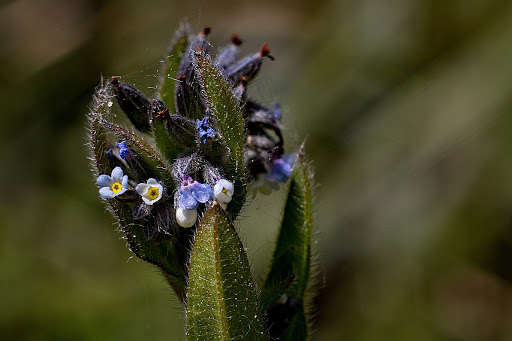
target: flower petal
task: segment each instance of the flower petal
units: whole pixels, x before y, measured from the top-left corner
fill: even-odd
[[[109,199],[114,198],[116,194],[109,188],[111,187],[102,187],[99,191],[100,196],[103,198],[107,198]]]
[[[220,179],[216,184],[214,187],[214,194],[216,195],[224,189],[226,189],[228,194],[228,195],[232,196],[234,192],[234,184],[229,181],[225,179]]]
[[[153,203],[153,201],[145,196],[142,196],[142,200],[148,205],[152,205]]]
[[[180,194],[181,194],[179,202],[179,206],[181,209],[194,210],[198,207],[199,203],[188,190],[180,189]]]
[[[190,192],[194,198],[198,201],[202,203],[205,203],[212,198],[213,198],[213,192],[211,188],[208,184],[203,184],[196,182],[188,186],[190,188]]]
[[[111,176],[114,181],[117,182],[121,183],[122,182],[123,174],[123,170],[121,169],[122,168],[118,166],[113,169]]]
[[[287,162],[281,158],[277,159],[272,162],[272,168],[269,175],[272,178],[276,181],[280,183],[283,183],[287,181],[290,176],[292,172],[292,165]]]
[[[146,204],[151,205],[160,200],[163,194],[163,186],[157,183],[155,184],[157,185],[151,185],[151,187],[156,187],[158,190],[158,195],[156,198],[152,199],[151,199],[147,193],[149,190],[142,196],[142,198]]]
[[[109,176],[105,174],[101,174],[97,179],[97,184],[102,187],[110,187],[115,181]]]
[[[144,183],[139,183],[136,187],[135,189],[138,194],[142,196],[146,194],[148,190],[151,186],[151,185]]]
[[[122,181],[122,183],[121,184],[124,191],[127,189],[128,183],[128,175],[124,175]]]
[[[197,212],[194,208],[194,210],[183,209],[179,208],[176,211],[176,219],[178,224],[183,227],[190,227],[194,225],[197,220]]]
[[[153,185],[157,185],[159,184],[157,180],[153,178],[149,178],[147,181],[147,184]]]
[[[215,197],[219,203],[227,203],[231,201],[234,187],[232,183],[224,179],[221,179],[215,184],[214,189],[214,193]]]

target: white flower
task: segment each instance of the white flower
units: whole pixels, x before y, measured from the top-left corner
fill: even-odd
[[[192,227],[195,223],[197,219],[198,215],[197,210],[193,209],[193,210],[177,208],[176,213],[176,219],[178,224],[183,227]]]
[[[224,179],[220,179],[215,185],[213,190],[215,198],[224,209],[227,207],[227,203],[228,203],[232,200],[232,196],[234,192],[234,184],[229,181]]]
[[[158,181],[153,178],[149,178],[146,183],[141,183],[136,186],[136,190],[138,194],[142,196],[143,201],[148,205],[152,205],[156,202],[161,199],[163,192],[163,187]]]
[[[123,175],[123,171],[120,167],[116,167],[112,170],[111,177],[105,174],[101,174],[97,179],[97,183],[101,187],[99,191],[101,197],[110,199],[122,194],[127,190],[128,182],[128,175]]]

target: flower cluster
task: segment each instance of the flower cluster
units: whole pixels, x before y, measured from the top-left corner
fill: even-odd
[[[192,227],[197,223],[198,218],[214,201],[223,208],[231,219],[235,219],[244,205],[247,188],[267,194],[290,178],[295,160],[293,154],[285,154],[281,123],[281,108],[276,104],[270,109],[247,98],[247,86],[257,75],[265,58],[274,60],[266,43],[256,52],[240,59],[240,46],[242,42],[237,35],[233,35],[230,43],[214,57],[209,52],[211,46],[207,39],[211,27],[207,27],[193,36],[184,26],[178,33],[176,42],[184,41],[181,49],[172,53],[181,59],[165,72],[156,98],[147,97],[132,85],[121,82],[117,77],[112,77],[109,84],[99,92],[95,111],[104,114],[92,114],[92,146],[102,146],[94,151],[95,166],[101,175],[97,179],[101,198],[114,199],[110,204],[119,206],[116,211],[124,215],[123,223],[143,227],[147,237],[152,238],[162,233],[172,235],[175,226]],[[116,99],[118,106],[130,121],[133,129],[124,129],[109,118],[112,96]],[[105,170],[112,170],[110,175],[102,174]]]
[[[179,225],[183,227],[190,227],[196,224],[198,215],[197,210],[200,204],[204,204],[215,199],[225,211],[227,208],[227,204],[231,201],[234,191],[233,183],[225,179],[218,180],[213,189],[209,184],[197,182],[189,174],[185,174],[182,179],[179,191],[179,203],[176,209],[176,220]],[[102,198],[111,199],[133,189],[128,186],[128,175],[124,175],[122,168],[118,166],[113,169],[111,176],[102,173],[97,179],[97,183],[101,186],[99,193]],[[149,178],[146,183],[140,183],[135,186],[135,190],[146,205],[153,205],[161,199],[164,193],[164,188],[155,178]],[[125,143],[118,143],[117,146],[124,149],[129,153]]]

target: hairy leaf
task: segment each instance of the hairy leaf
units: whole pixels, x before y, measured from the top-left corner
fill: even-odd
[[[124,233],[130,250],[140,258],[159,267],[163,272],[180,299],[184,298],[188,250],[192,237],[192,231],[177,228],[172,212],[173,192],[175,188],[169,169],[154,150],[143,140],[132,133],[114,124],[107,121],[100,115],[91,114],[90,138],[91,158],[96,175],[103,174],[109,175],[114,167],[119,166],[130,179],[132,188],[138,183],[145,182],[151,177],[162,181],[165,193],[161,200],[153,205],[144,205],[139,195],[132,189],[113,199],[107,199],[112,213],[117,219],[121,229]],[[131,155],[126,161],[115,156],[115,142],[126,141]]]
[[[257,293],[243,246],[232,224],[224,211],[217,204],[207,210],[197,230],[191,254],[187,300],[186,334],[189,340],[265,340],[258,301]]]
[[[303,340],[307,338],[306,312],[304,308],[304,303],[307,299],[307,290],[311,281],[311,264],[313,224],[312,218],[313,210],[313,174],[312,169],[305,161],[304,156],[301,152],[295,166],[292,176],[281,227],[269,274],[265,282],[262,295],[262,307],[267,313],[267,325],[272,337],[277,337],[281,340]]]

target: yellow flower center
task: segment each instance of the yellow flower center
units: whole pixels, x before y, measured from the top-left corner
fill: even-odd
[[[117,193],[122,190],[122,185],[120,183],[116,182],[111,186],[112,191],[115,193]]]
[[[150,187],[148,190],[147,195],[151,200],[155,200],[159,195],[159,191],[157,187]]]
[[[225,188],[223,188],[222,191],[222,193],[227,193],[227,189]]]

